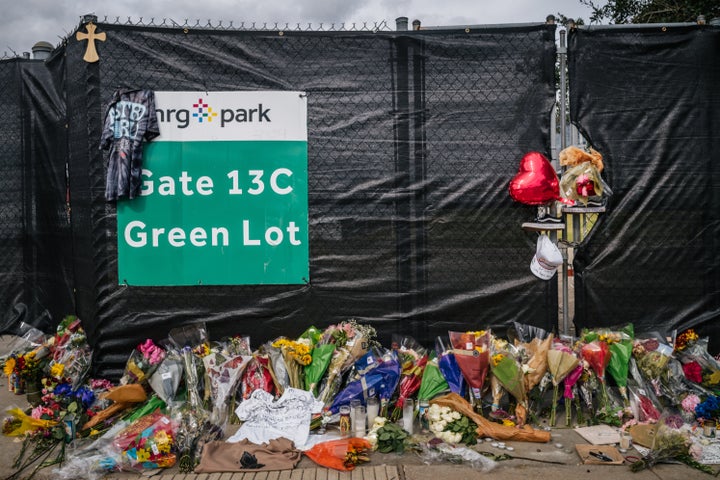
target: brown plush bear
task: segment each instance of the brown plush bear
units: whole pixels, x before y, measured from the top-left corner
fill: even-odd
[[[591,147],[588,152],[575,146],[569,146],[561,151],[559,154],[559,161],[561,166],[573,167],[582,163],[589,162],[596,167],[599,174],[604,168],[602,155]]]

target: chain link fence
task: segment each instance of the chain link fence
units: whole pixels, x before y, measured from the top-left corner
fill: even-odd
[[[535,209],[512,202],[506,190],[522,155],[531,149],[549,153],[549,115],[554,99],[554,25],[531,25],[477,29],[392,32],[386,24],[310,26],[227,25],[153,20],[125,24],[98,22],[98,31],[107,33],[106,42],[96,42],[101,61],[91,65],[82,60],[86,44],[69,36],[46,64],[50,76],[63,80],[63,133],[54,119],[45,119],[52,134],[37,133],[31,145],[60,144],[68,172],[72,273],[65,278],[95,350],[95,366],[104,374],[119,373],[129,350],[152,331],[159,339],[175,326],[204,321],[213,337],[241,333],[251,335],[255,344],[281,335],[297,335],[311,324],[321,327],[352,317],[375,326],[383,344],[395,333],[409,334],[428,345],[450,329],[506,328],[514,320],[550,329],[557,323],[557,283],[540,281],[530,274],[529,265],[535,246],[534,237],[523,232],[519,224],[532,219]],[[308,160],[310,283],[301,286],[131,287],[118,285],[116,205],[104,201],[106,160],[98,148],[104,110],[114,91],[127,87],[166,91],[283,90],[304,91],[308,96]],[[55,196],[58,212],[65,210],[64,200]],[[65,195],[61,181],[50,188]],[[59,227],[66,218],[59,214],[53,220]],[[26,211],[13,212],[22,224]],[[19,131],[12,124],[1,131]]]

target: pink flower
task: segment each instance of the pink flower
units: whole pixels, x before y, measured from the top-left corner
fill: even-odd
[[[139,350],[143,355],[152,365],[159,363],[164,359],[165,355],[165,351],[161,348],[154,344],[151,339],[147,339],[145,342],[138,347]]]
[[[685,412],[694,414],[695,408],[700,402],[699,397],[695,394],[690,394],[683,399],[681,403],[682,408]]]
[[[39,406],[34,408],[33,408],[31,412],[31,417],[35,419],[42,419],[42,415],[46,415],[52,418],[54,414],[53,410],[49,408],[43,406]]]

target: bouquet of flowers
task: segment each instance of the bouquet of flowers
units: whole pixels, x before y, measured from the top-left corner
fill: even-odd
[[[45,362],[37,357],[38,350],[32,350],[22,353],[16,353],[9,356],[5,362],[3,371],[8,378],[14,393],[19,395],[24,394],[26,385],[39,383]]]
[[[509,393],[516,399],[517,403],[515,410],[515,415],[517,419],[517,424],[522,427],[525,423],[527,414],[527,392],[525,388],[523,370],[521,365],[513,355],[507,350],[494,351],[490,364],[490,369],[492,374]]]
[[[467,445],[475,445],[477,442],[477,425],[465,415],[453,410],[449,407],[436,404],[432,404],[428,411],[429,427],[433,434],[447,443],[455,444],[459,443],[463,443]]]
[[[464,397],[465,391],[465,384],[463,376],[452,349],[447,347],[442,338],[438,336],[435,343],[438,367],[442,373],[451,391]]]
[[[165,357],[166,351],[155,344],[151,339],[147,339],[145,342],[137,346],[132,352],[126,364],[124,373],[119,382],[120,385],[135,383],[141,384],[146,383],[149,378],[154,372]]]
[[[275,392],[275,384],[269,368],[270,361],[267,355],[254,354],[250,360],[242,376],[241,385],[241,394],[243,400],[247,400],[254,390],[262,390],[271,393]]]
[[[390,417],[391,421],[397,421],[402,415],[403,406],[406,399],[411,398],[420,388],[424,371],[428,360],[428,355],[425,349],[418,344],[416,340],[411,337],[406,336],[404,337],[396,337],[393,341],[393,345],[397,345],[396,354],[401,368],[400,381],[398,387],[399,393]]]
[[[42,403],[31,410],[29,417],[21,409],[11,409],[7,412],[12,416],[4,421],[3,434],[15,436],[24,435],[25,437],[21,451],[12,467],[17,469],[15,477],[38,460],[42,459],[37,468],[63,463],[65,456],[65,445],[74,441],[78,432],[77,425],[81,425],[95,413],[91,408],[95,402],[95,396],[90,388],[83,386],[74,390],[69,383],[62,382],[48,386],[42,398]],[[30,444],[34,444],[32,449],[27,456]]]
[[[607,342],[599,339],[584,344],[581,348],[582,357],[589,365],[592,369],[600,383],[601,393],[601,408],[606,410],[609,406],[609,399],[607,391],[605,375],[606,368],[610,361],[610,349]]]
[[[63,375],[71,379],[74,388],[80,386],[86,379],[90,371],[92,352],[87,342],[86,336],[79,319],[74,316],[66,316],[57,327],[52,348],[52,359],[49,365],[53,370],[52,375],[56,377]]]
[[[547,355],[553,343],[553,334],[548,334],[544,339],[536,338],[523,342],[515,341],[515,347],[524,352],[521,357],[524,361],[522,363],[523,371],[525,372],[524,381],[526,391],[529,392],[536,386],[540,384],[542,379],[548,371],[548,362]]]
[[[575,390],[576,384],[584,373],[584,368],[582,364],[578,363],[574,370],[572,370],[568,373],[563,381],[564,387],[564,392],[563,394],[565,407],[566,421],[566,426],[569,426],[571,422],[572,402],[575,397]],[[578,423],[581,423],[581,418],[582,412],[578,405],[577,411],[578,419]]]
[[[376,394],[386,404],[398,384],[400,376],[400,367],[398,361],[391,356],[386,356],[376,362],[379,364],[374,368],[365,372],[357,379],[349,382],[335,397],[329,408],[329,412],[336,413],[341,405],[347,405],[353,400],[359,400],[364,404],[367,397]]]
[[[311,363],[313,357],[310,355],[311,347],[310,340],[302,339],[295,341],[282,337],[272,343],[272,347],[280,350],[287,370],[289,381],[289,387],[300,389],[304,388],[303,373],[303,368]]]
[[[666,368],[672,356],[672,347],[654,337],[636,340],[633,347],[633,357],[635,358],[638,369],[642,374],[650,383],[656,395],[658,396],[662,395],[661,386],[667,382],[669,370]]]
[[[204,367],[209,379],[212,404],[211,420],[214,424],[224,428],[228,419],[228,404],[230,397],[234,394],[243,371],[252,357],[251,356],[231,355],[228,350],[219,345],[211,349],[211,353],[203,358]]]
[[[149,380],[149,385],[158,397],[171,409],[174,407],[176,394],[183,376],[183,360],[179,352],[168,348],[166,357],[159,366]]]
[[[426,365],[422,378],[421,384],[418,393],[418,399],[423,400],[429,400],[442,393],[449,391],[449,387],[447,382],[442,374],[438,364],[438,358],[435,357],[429,360]]]
[[[176,432],[176,426],[171,419],[159,412],[155,412],[144,416],[134,422],[120,432],[113,440],[113,445],[122,455],[123,460],[133,468],[149,469],[170,467],[174,465],[177,460],[174,451],[174,439]]]
[[[347,439],[339,439],[322,442],[315,445],[304,453],[312,460],[319,465],[341,471],[352,471],[358,464],[371,461],[366,452],[371,449],[371,445],[367,440],[360,438],[349,438]]]
[[[672,428],[664,424],[661,424],[654,438],[652,447],[649,453],[630,465],[631,471],[638,472],[647,468],[651,468],[659,462],[670,461],[679,461],[693,468],[697,469],[706,473],[713,474],[714,470],[709,466],[701,464],[691,455],[690,450],[692,442],[687,432]]]
[[[335,338],[332,334],[326,335],[319,331],[315,336],[315,327],[311,327],[300,337],[310,338],[313,342],[311,354],[311,362],[304,368],[305,389],[317,396],[319,384],[326,372],[332,359],[336,347]]]
[[[700,338],[696,332],[692,329],[688,329],[680,334],[677,338],[675,344],[675,351],[683,365],[683,369],[687,379],[695,383],[700,384],[707,388],[717,388],[720,384],[720,364],[708,351],[709,338],[706,337]]]
[[[489,369],[490,356],[489,352],[491,341],[491,331],[460,332],[450,331],[449,336],[455,358],[470,389],[475,408],[480,408],[481,404],[482,389]]]
[[[553,395],[550,418],[550,425],[555,427],[556,421],[556,412],[559,395],[559,384],[572,372],[577,369],[579,361],[570,348],[562,343],[556,341],[547,353],[548,368],[552,379],[553,387]],[[570,393],[572,396],[572,389]]]
[[[333,403],[333,398],[341,388],[342,377],[358,358],[362,357],[374,343],[376,334],[375,330],[372,326],[358,324],[355,320],[348,320],[336,325],[331,325],[325,330],[319,343],[332,343],[336,346],[320,388],[318,399],[328,406]]]
[[[627,387],[627,383],[629,363],[632,354],[634,335],[634,328],[632,324],[629,324],[618,330],[607,330],[603,329],[591,331],[586,331],[583,336],[586,343],[598,342],[600,344],[607,344],[609,351],[606,368],[618,386],[621,394],[626,405],[628,404]],[[601,382],[601,386],[604,386],[604,376],[597,375]],[[599,365],[593,365],[593,369],[598,373]],[[603,391],[604,399],[606,399],[607,392]]]

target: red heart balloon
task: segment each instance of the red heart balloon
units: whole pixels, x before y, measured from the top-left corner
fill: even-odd
[[[541,152],[529,152],[523,156],[520,164],[519,171],[509,184],[509,192],[511,197],[516,201],[530,205],[538,205],[545,204],[560,198],[559,189],[559,181],[556,172],[547,158]]]

